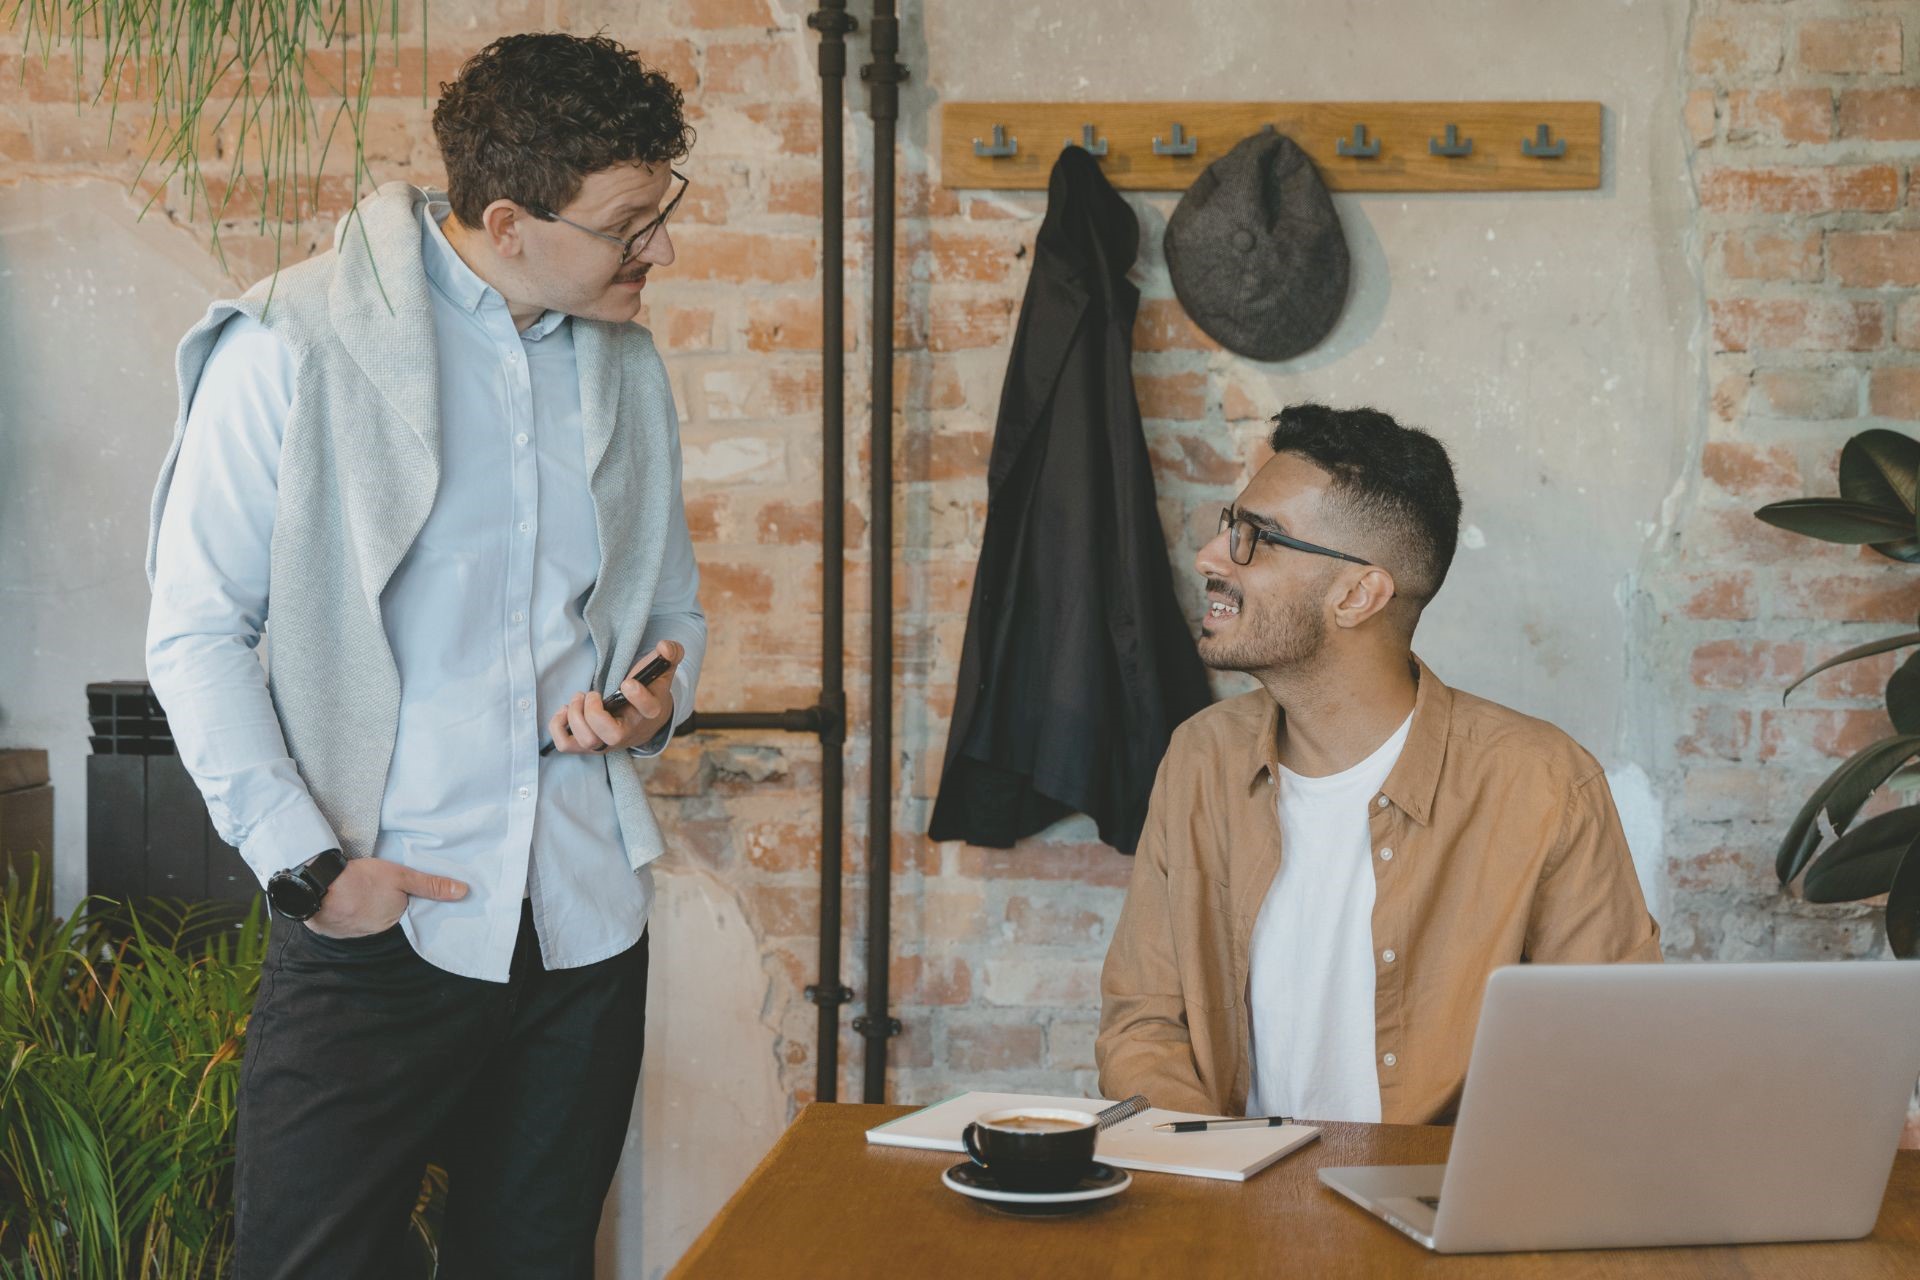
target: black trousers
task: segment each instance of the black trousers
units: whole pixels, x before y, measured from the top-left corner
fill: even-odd
[[[237,1276],[241,1279],[383,1280],[415,1274],[405,1235],[427,1162],[439,1163],[450,1178],[438,1273],[446,1280],[498,1277],[589,1279],[600,1212],[624,1143],[643,1051],[648,939],[610,959],[577,969],[543,970],[529,907],[524,907],[508,984],[449,975],[417,956],[398,927],[364,939],[328,939],[297,923],[275,919],[247,1037],[239,1094],[236,1187]]]

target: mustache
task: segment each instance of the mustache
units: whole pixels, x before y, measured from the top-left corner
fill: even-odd
[[[615,278],[616,282],[623,283],[632,283],[645,278],[650,273],[650,266],[642,268],[636,272],[618,274]]]
[[[1237,606],[1243,604],[1243,593],[1223,580],[1209,576],[1205,581],[1205,587],[1208,592],[1219,594],[1226,597]]]

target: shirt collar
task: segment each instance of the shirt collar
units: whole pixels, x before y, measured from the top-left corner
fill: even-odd
[[[505,299],[470,268],[446,238],[441,222],[452,213],[445,194],[429,190],[422,206],[424,266],[429,279],[453,303],[469,313],[476,313],[490,301],[505,309]],[[548,310],[532,325],[520,332],[523,338],[538,340],[549,335],[568,318],[565,312]]]
[[[1389,801],[1424,826],[1428,823],[1450,732],[1452,693],[1417,656],[1411,658],[1417,679],[1416,701],[1406,743],[1399,758],[1381,789]],[[1279,766],[1277,747],[1282,713],[1280,706],[1269,697],[1257,736],[1251,742],[1247,763],[1250,780],[1257,783],[1262,775],[1277,778]]]

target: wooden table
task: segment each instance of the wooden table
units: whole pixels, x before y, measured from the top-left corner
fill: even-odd
[[[1166,1280],[1256,1276],[1805,1277],[1810,1280],[1920,1276],[1920,1151],[1900,1152],[1874,1234],[1863,1242],[1451,1257],[1431,1254],[1318,1182],[1320,1166],[1442,1162],[1450,1144],[1449,1128],[1326,1124],[1321,1139],[1242,1184],[1136,1171],[1130,1189],[1075,1216],[1050,1219],[1014,1218],[947,1190],[939,1177],[960,1156],[867,1145],[864,1130],[912,1109],[892,1106],[817,1104],[807,1107],[671,1273],[682,1279],[773,1280],[782,1277],[1136,1277]]]

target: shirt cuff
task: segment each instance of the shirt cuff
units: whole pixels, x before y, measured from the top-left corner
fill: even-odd
[[[283,809],[254,826],[241,846],[240,853],[263,887],[274,874],[304,862],[325,850],[339,848],[339,842],[330,825],[307,796],[301,802]]]
[[[690,679],[684,666],[677,666],[670,687],[674,703],[674,710],[669,722],[653,738],[643,745],[628,748],[630,754],[637,758],[653,758],[662,754],[670,743],[679,726],[691,715],[693,693]]]

